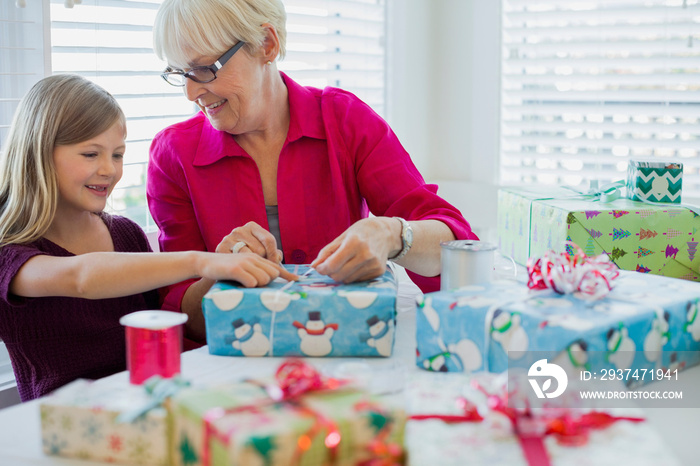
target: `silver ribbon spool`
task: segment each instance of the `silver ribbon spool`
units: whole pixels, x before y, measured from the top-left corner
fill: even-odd
[[[491,282],[493,277],[494,261],[494,255],[497,247],[491,243],[472,240],[457,240],[441,243],[441,290],[445,291],[465,286],[482,284]]]

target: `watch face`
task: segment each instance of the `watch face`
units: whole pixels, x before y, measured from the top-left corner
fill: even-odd
[[[413,237],[413,232],[411,227],[409,226],[408,226],[405,231],[405,238],[407,245],[412,245]]]

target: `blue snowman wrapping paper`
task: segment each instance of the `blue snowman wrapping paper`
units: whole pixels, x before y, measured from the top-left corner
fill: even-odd
[[[284,280],[278,279],[263,288],[243,288],[232,282],[218,281],[204,297],[202,305],[205,317],[208,347],[211,354],[228,356],[323,357],[388,357],[392,354],[396,321],[396,308],[397,286],[393,272],[388,268],[384,275],[374,280],[350,284],[341,284],[314,271],[291,284]],[[303,266],[284,266],[293,273],[304,275],[310,268]]]
[[[552,361],[566,370],[569,374],[606,369],[662,369],[679,370],[700,363],[700,319],[698,313],[700,302],[700,283],[621,270],[620,275],[614,282],[614,288],[605,298],[597,301],[587,301],[574,295],[561,295],[549,290],[532,291],[523,283],[511,280],[426,294],[417,302],[417,365],[425,370],[448,372],[502,372],[513,367],[527,368],[538,359],[543,351],[552,352]],[[639,385],[652,381],[644,379],[633,383]]]

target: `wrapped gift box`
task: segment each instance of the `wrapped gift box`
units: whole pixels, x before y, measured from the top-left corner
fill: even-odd
[[[700,227],[700,217],[687,208],[648,204],[623,198],[607,203],[587,200],[570,190],[554,187],[500,189],[498,196],[498,242],[502,253],[511,257],[520,264],[525,265],[528,257],[537,257],[551,249],[563,251],[565,242],[572,241],[582,248],[589,257],[605,253],[621,269],[700,281],[700,256],[697,251]]]
[[[461,374],[423,374],[415,377],[407,387],[408,415],[463,415],[462,400],[474,403],[483,419],[479,421],[447,423],[437,419],[409,420],[406,426],[407,465],[414,466],[438,465],[443,466],[490,465],[528,466],[522,447],[513,432],[512,424],[506,416],[488,409],[483,395],[471,387],[471,382],[483,380],[477,373],[471,377]],[[575,446],[567,446],[560,444],[555,436],[545,436],[544,445],[553,466],[577,466],[602,465],[617,466],[621,464],[642,465],[675,465],[679,464],[655,430],[646,422],[618,421],[604,429],[590,431],[586,444]],[[621,407],[605,411],[612,416],[640,417],[640,410],[627,407]]]
[[[533,292],[524,284],[514,281],[497,281],[481,286],[466,287],[450,292],[427,293],[417,305],[417,366],[434,371],[482,371],[501,372],[513,367],[527,368],[542,356],[540,352],[550,352],[549,357],[571,374],[585,370],[599,371],[603,369],[681,369],[700,363],[700,321],[697,317],[700,298],[700,283],[632,272],[621,271],[612,291],[602,300],[590,302],[571,295],[561,295],[549,290]],[[651,378],[628,380],[636,384],[649,383]]]
[[[336,356],[390,357],[393,348],[395,328],[397,285],[392,271],[388,269],[384,275],[371,281],[344,285],[314,271],[292,285],[278,278],[265,288],[242,288],[231,282],[217,282],[204,297],[203,306],[210,354],[234,356],[309,356],[313,357]],[[302,275],[309,270],[307,266],[287,266],[290,271]]]
[[[132,423],[117,422],[116,418],[122,413],[130,411],[136,406],[149,403],[150,399],[142,386],[126,385],[118,388],[105,386],[81,379],[73,382],[59,389],[47,397],[42,398],[40,406],[43,450],[46,454],[63,456],[104,462],[139,465],[171,465],[168,442],[168,412],[163,408],[155,408]]]
[[[628,198],[635,201],[645,201],[665,203],[681,203],[683,165],[678,163],[647,162],[635,161],[630,161],[628,166],[627,181],[626,185]]]
[[[272,402],[265,388],[254,383],[240,383],[209,388],[191,388],[178,393],[172,400],[175,423],[175,464],[191,466],[204,465],[262,465],[293,464],[302,466],[323,464],[356,465],[384,454],[384,446],[398,448],[398,457],[402,456],[402,445],[405,414],[402,409],[390,409],[359,389],[341,388],[331,391],[309,393],[291,402]]]

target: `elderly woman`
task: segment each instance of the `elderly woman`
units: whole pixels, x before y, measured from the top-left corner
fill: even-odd
[[[356,96],[336,88],[319,89],[301,86],[276,68],[275,62],[285,56],[286,14],[281,0],[164,0],[158,12],[154,25],[155,53],[170,64],[162,76],[171,85],[182,86],[186,97],[202,110],[192,119],[167,127],[152,141],[147,191],[150,210],[160,229],[160,246],[163,251],[196,250],[227,252],[249,251],[288,264],[310,263],[319,272],[341,282],[366,280],[382,275],[388,258],[407,268],[412,279],[425,291],[439,289],[440,241],[477,238],[458,210],[437,195],[437,186],[426,184],[387,123]],[[213,282],[207,280],[185,282],[170,288],[163,306],[188,313],[190,337],[205,339],[200,300]]]

